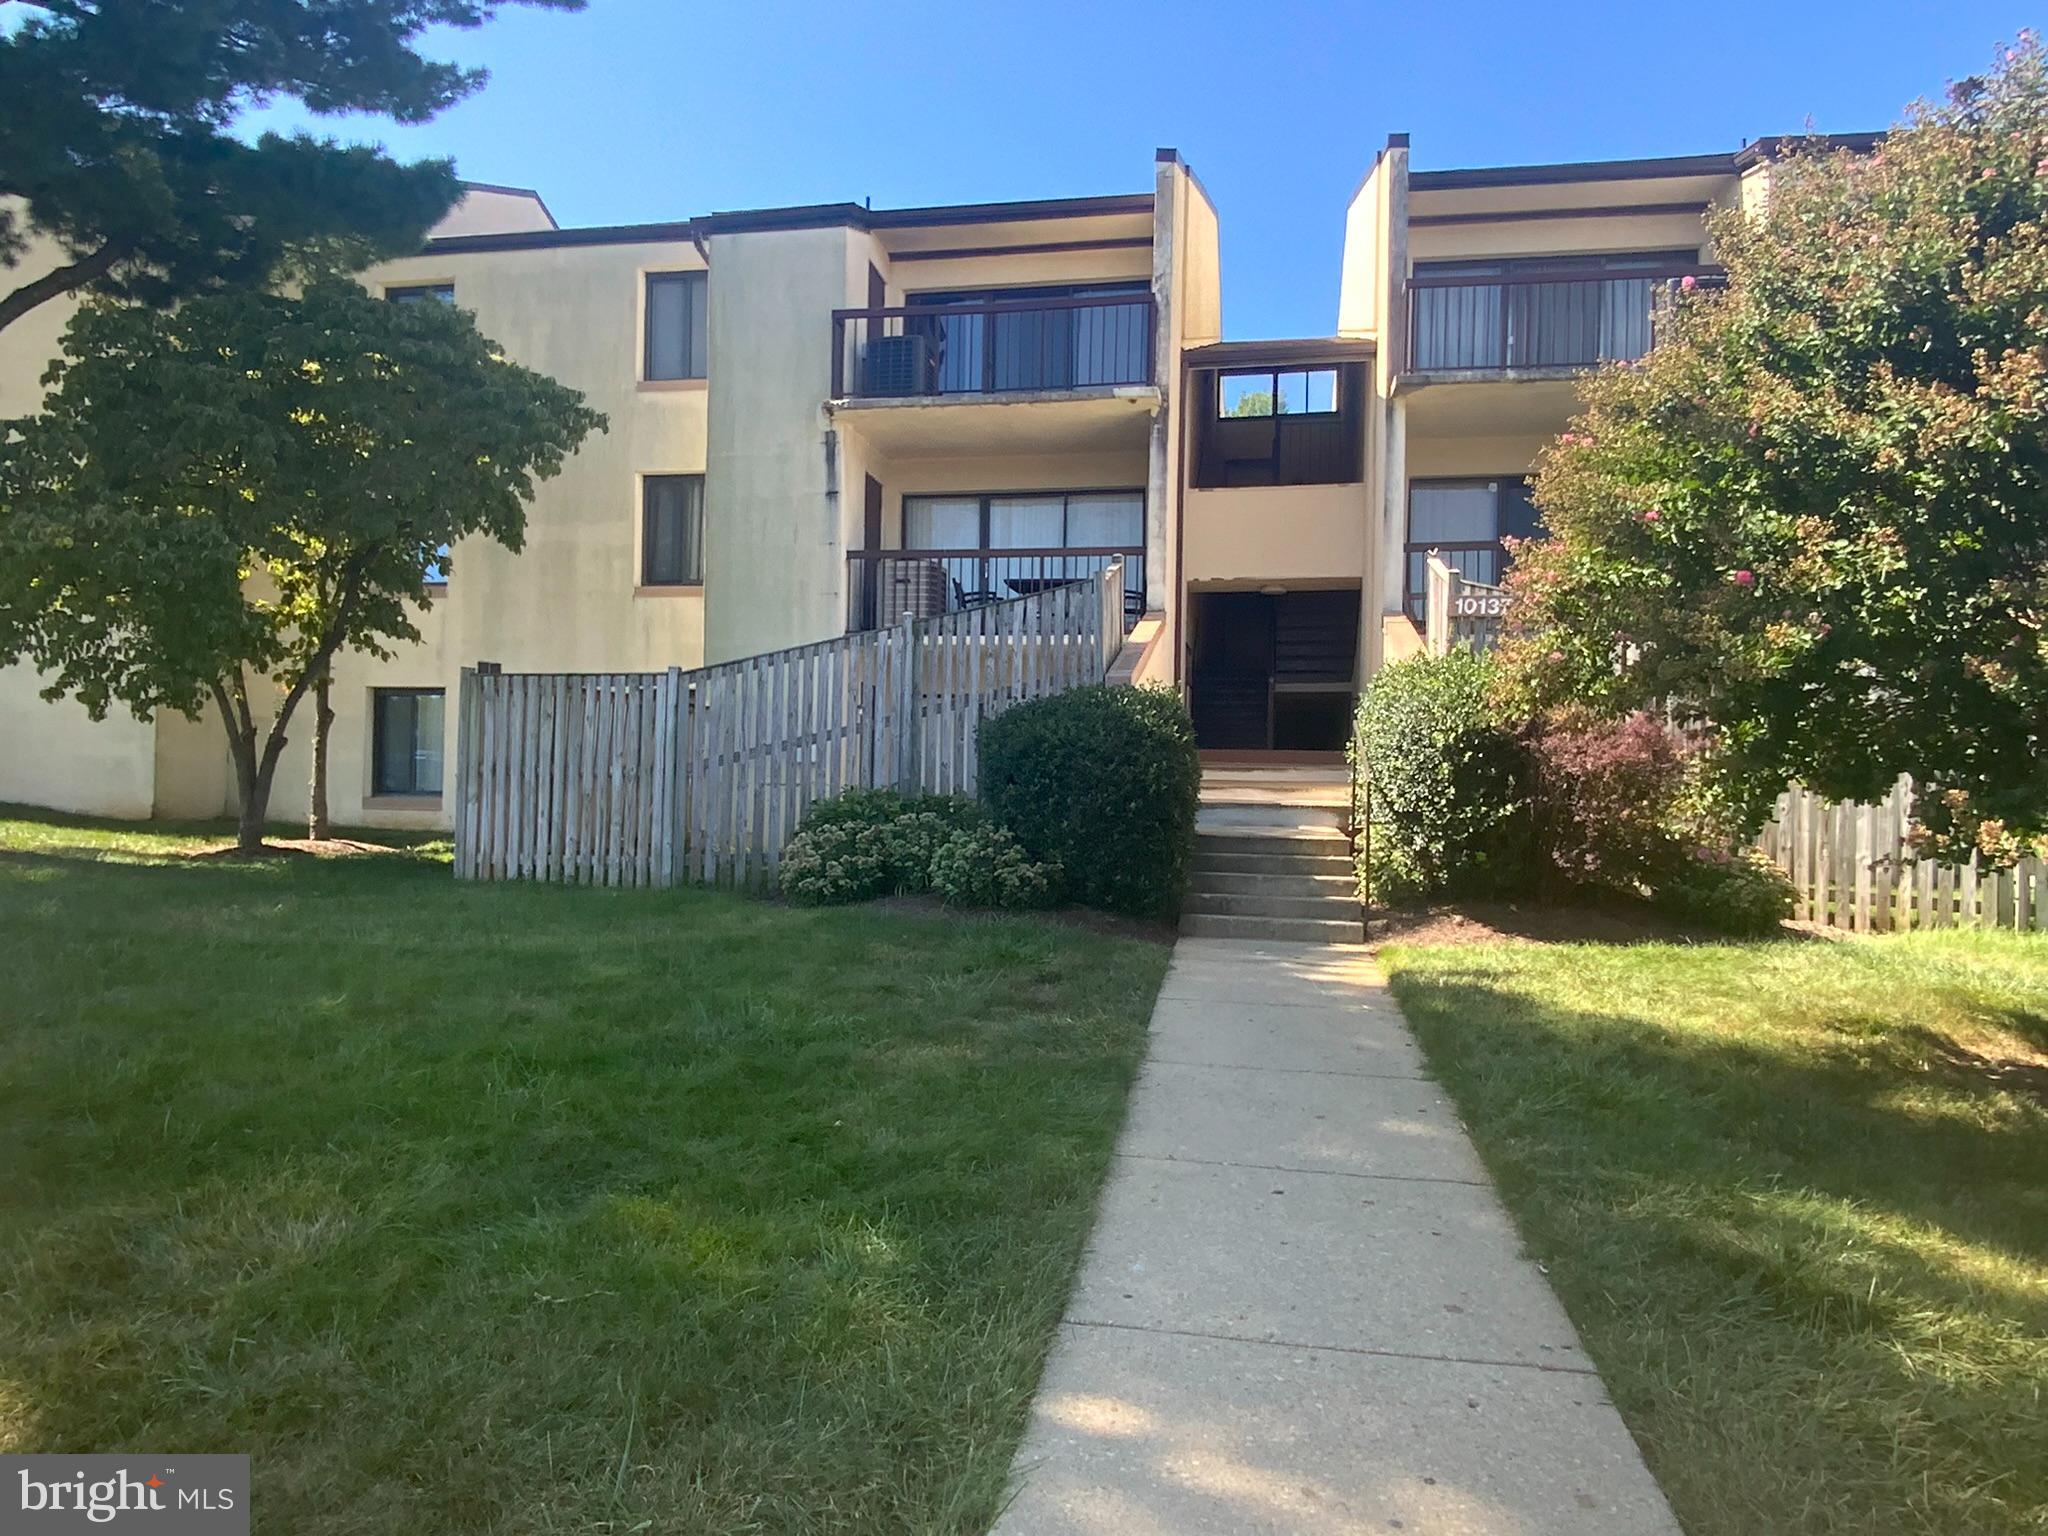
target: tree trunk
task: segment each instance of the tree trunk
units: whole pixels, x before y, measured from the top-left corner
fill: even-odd
[[[324,667],[314,686],[314,727],[308,825],[308,838],[314,840],[325,840],[330,834],[328,795],[328,743],[334,716],[330,703],[331,667]]]
[[[268,784],[263,782],[260,791],[253,732],[240,728],[231,713],[223,711],[224,725],[229,737],[231,759],[236,774],[238,811],[237,852],[254,855],[262,850],[264,826],[267,812]]]

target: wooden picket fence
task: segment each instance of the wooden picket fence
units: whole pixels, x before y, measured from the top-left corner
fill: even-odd
[[[1797,786],[1783,794],[1757,845],[1785,871],[1795,887],[1795,918],[1859,932],[1887,932],[1919,927],[1994,927],[2024,931],[2048,929],[2048,871],[2039,857],[2026,859],[2010,870],[1981,869],[1975,855],[1963,866],[1916,859],[1907,842],[1913,795],[1911,779],[1902,777],[1886,800],[1876,804],[1831,803]]]
[[[459,702],[454,872],[464,879],[520,879],[620,886],[662,886],[688,881],[755,889],[773,885],[783,848],[812,802],[859,786],[971,795],[977,786],[980,723],[1013,703],[1103,681],[1123,642],[1123,575],[1119,562],[1086,579],[1003,602],[699,669],[635,674],[506,674],[489,667],[464,668]]]

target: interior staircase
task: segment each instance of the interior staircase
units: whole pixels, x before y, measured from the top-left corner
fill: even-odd
[[[1359,943],[1364,939],[1363,912],[1357,901],[1349,835],[1349,775],[1343,767],[1210,768],[1205,768],[1190,889],[1180,925],[1184,935],[1320,943]]]

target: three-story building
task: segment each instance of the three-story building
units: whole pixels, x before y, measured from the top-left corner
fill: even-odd
[[[1263,342],[1222,339],[1217,210],[1176,152],[1159,151],[1148,188],[1123,195],[886,211],[850,204],[717,213],[672,223],[563,230],[532,192],[475,186],[422,251],[363,274],[392,302],[456,302],[515,359],[578,388],[611,420],[537,496],[520,554],[480,539],[457,546],[412,644],[387,661],[353,653],[336,662],[329,802],[339,824],[446,825],[443,785],[455,745],[451,699],[462,666],[490,660],[510,670],[624,672],[697,666],[1024,594],[1121,563],[1130,635],[1118,675],[1182,688],[1208,752],[1329,754],[1341,750],[1355,693],[1379,665],[1420,648],[1422,558],[1433,549],[1474,581],[1497,580],[1507,539],[1536,530],[1526,479],[1543,445],[1565,427],[1583,370],[1646,351],[1669,286],[1715,278],[1705,213],[1761,198],[1779,142],[1678,159],[1411,172],[1406,137],[1392,138],[1350,202],[1334,334]],[[0,670],[0,798],[125,816],[219,814],[234,794],[216,722],[88,722],[74,704],[42,704],[27,668]],[[64,314],[58,306],[0,335],[0,411],[28,409]],[[276,782],[277,815],[303,811],[306,721]]]

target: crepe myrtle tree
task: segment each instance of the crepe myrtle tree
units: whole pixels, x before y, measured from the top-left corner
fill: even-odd
[[[73,319],[41,415],[9,423],[0,450],[0,663],[25,658],[44,673],[46,698],[75,697],[96,720],[120,703],[144,720],[162,708],[197,717],[210,703],[225,729],[240,795],[239,848],[259,849],[274,774],[296,706],[345,647],[386,656],[388,644],[419,639],[412,614],[430,602],[426,575],[451,563],[444,547],[479,534],[518,550],[536,481],[551,477],[603,419],[574,390],[505,360],[464,310],[383,302],[346,279],[326,278],[293,297],[244,290],[190,301],[169,312],[94,300]]]
[[[1920,784],[1917,839],[1924,854],[2011,861],[2048,830],[2048,78],[2038,40],[2024,33],[1987,74],[1956,84],[1863,155],[1814,145],[1772,167],[1768,209],[1710,219],[1726,289],[1685,285],[1668,331],[1641,364],[1606,368],[1587,383],[1581,415],[1541,460],[1535,493],[1550,537],[1518,548],[1506,658],[1525,708],[1577,699],[1620,713],[1664,701],[1706,726],[1708,781],[1738,828],[1754,829],[1791,779],[1834,799],[1875,800],[1904,772]]]
[[[579,10],[584,0],[14,0],[1,8],[0,63],[0,329],[62,293],[89,291],[158,304],[228,285],[267,286],[300,248],[344,248],[356,264],[413,249],[460,193],[449,161],[401,164],[374,147],[346,146],[311,135],[266,133],[248,142],[231,131],[241,112],[286,98],[318,114],[364,112],[420,123],[481,86],[485,73],[423,58],[412,47],[426,27],[475,28],[509,2]],[[54,241],[62,255],[57,264],[10,282],[4,269],[19,265],[32,232]]]

